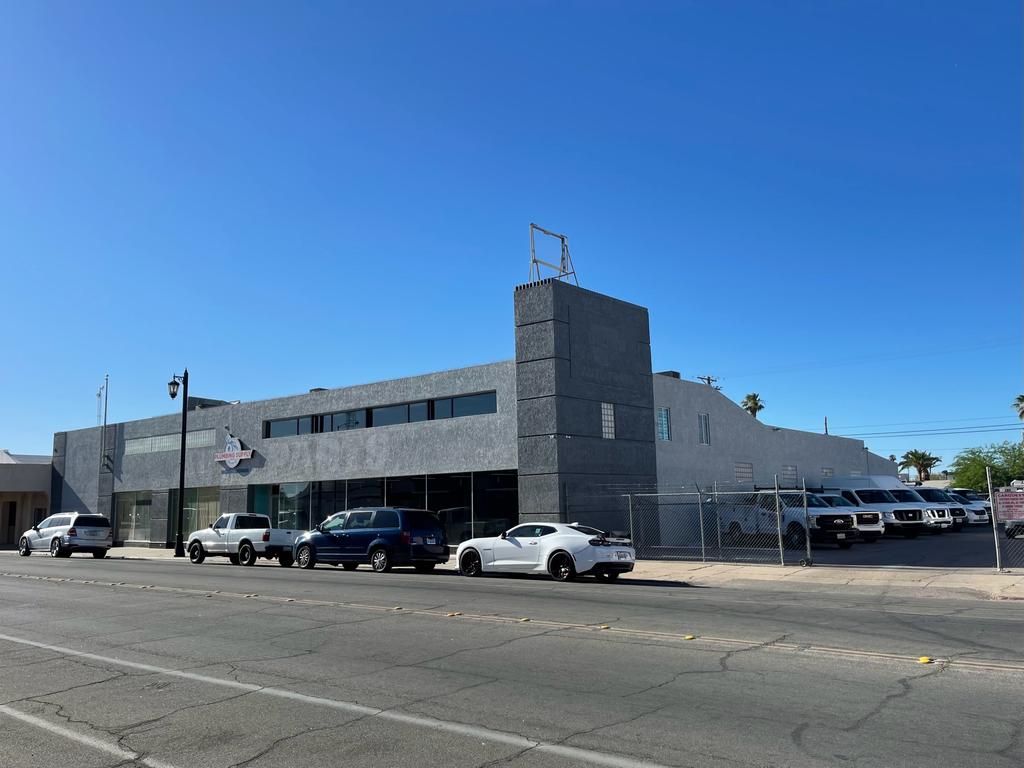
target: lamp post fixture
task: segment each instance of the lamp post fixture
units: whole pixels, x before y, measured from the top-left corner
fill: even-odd
[[[180,382],[183,389],[182,402],[181,436],[180,447],[180,463],[177,514],[177,526],[174,553],[174,557],[184,557],[185,553],[183,541],[183,523],[185,479],[186,441],[188,394],[188,383],[189,375],[186,367],[182,376],[174,374],[168,384],[168,392],[172,400],[177,397]]]

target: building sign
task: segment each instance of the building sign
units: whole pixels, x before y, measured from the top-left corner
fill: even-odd
[[[995,493],[996,513],[997,519],[1002,521],[1009,520],[1024,520],[1024,493],[1018,492],[1014,492],[1000,491]]]
[[[225,450],[214,454],[215,461],[222,462],[230,469],[236,468],[242,460],[246,460],[251,459],[253,451],[251,449],[243,450],[241,442],[238,438],[229,435],[225,444]]]

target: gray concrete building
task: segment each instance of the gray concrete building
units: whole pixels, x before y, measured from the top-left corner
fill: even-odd
[[[866,451],[859,441],[763,426],[714,389],[652,372],[648,309],[552,279],[521,285],[514,291],[515,360],[338,389],[316,389],[300,395],[247,403],[189,399],[184,531],[210,524],[221,513],[247,511],[269,514],[277,526],[308,528],[339,510],[381,504],[427,508],[439,513],[452,544],[474,535],[495,535],[521,519],[577,519],[581,510],[611,525],[621,505],[600,501],[621,489],[728,480],[761,481],[775,473],[819,476],[828,468],[838,475],[861,470],[895,474],[895,466]],[[54,434],[50,511],[96,511],[112,518],[117,543],[170,546],[176,530],[180,413]]]

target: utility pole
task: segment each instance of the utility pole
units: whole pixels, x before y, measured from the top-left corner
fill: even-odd
[[[696,379],[717,390],[720,391],[721,387],[715,385],[719,378],[709,375],[703,376],[697,376]]]
[[[824,418],[824,434],[827,435],[829,434],[828,429],[828,419],[826,415]]]

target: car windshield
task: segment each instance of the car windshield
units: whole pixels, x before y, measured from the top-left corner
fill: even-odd
[[[78,516],[75,520],[75,525],[84,527],[105,528],[110,528],[110,523],[107,518],[100,516]]]
[[[893,489],[888,492],[900,502],[919,503],[921,499],[918,496],[914,491],[906,490]]]
[[[857,495],[861,501],[867,504],[892,504],[898,501],[890,492],[884,490],[870,489],[856,491]]]
[[[832,507],[852,507],[856,506],[842,496],[829,496],[824,498]]]

